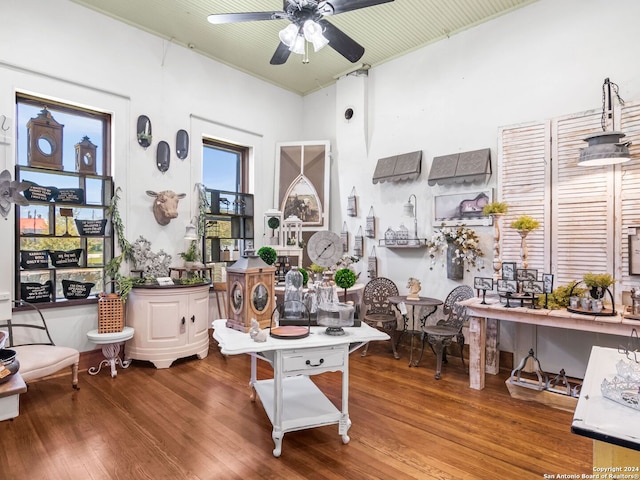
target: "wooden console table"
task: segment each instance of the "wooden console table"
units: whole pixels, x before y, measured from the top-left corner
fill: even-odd
[[[507,308],[495,298],[487,299],[487,304],[482,305],[480,297],[459,302],[466,306],[470,318],[469,327],[469,366],[470,388],[481,390],[485,387],[485,373],[498,374],[498,352],[497,339],[500,320],[535,325],[629,337],[634,327],[640,327],[640,322],[618,316],[604,316],[586,315],[569,312],[565,309],[553,310],[518,307]]]
[[[286,432],[335,424],[339,425],[338,432],[345,444],[350,440],[347,432],[351,425],[348,409],[349,376],[348,372],[349,354],[368,342],[389,339],[387,334],[364,324],[359,327],[345,327],[346,335],[338,336],[326,335],[324,327],[312,327],[309,337],[292,340],[287,340],[268,337],[266,342],[255,342],[249,335],[226,327],[226,320],[215,320],[213,338],[218,341],[222,353],[226,355],[251,354],[251,373],[250,384],[253,388],[252,401],[257,393],[273,426],[272,437],[275,444],[273,455],[278,458],[281,454],[283,437]],[[336,408],[310,378],[310,376],[333,371],[342,371],[342,402],[341,409]],[[272,366],[274,374],[273,379],[257,380],[257,358],[266,361]]]

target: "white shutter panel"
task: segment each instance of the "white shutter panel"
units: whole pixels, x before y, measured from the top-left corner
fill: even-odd
[[[614,226],[613,177],[613,166],[589,167],[581,167],[577,166],[580,149],[586,147],[585,137],[601,130],[601,111],[557,119],[552,122],[553,192],[551,205],[553,214],[552,233],[552,263],[556,277],[555,285],[566,284],[574,280],[580,281],[585,272],[604,273],[613,273],[613,248],[609,248],[609,239],[613,242]]]
[[[628,228],[637,227],[640,235],[640,104],[628,103],[620,109],[621,114],[616,117],[621,119],[619,130],[626,134],[621,140],[632,142],[629,148],[631,155],[631,161],[620,165],[619,188],[621,195],[620,203],[621,207],[619,216],[621,220],[620,235],[616,242],[616,258],[621,258],[621,263],[616,266],[616,278],[626,285],[625,289],[636,286],[639,280],[639,276],[629,276],[629,267]]]
[[[522,215],[528,215],[540,221],[540,228],[527,236],[526,240],[528,248],[528,268],[539,269],[539,279],[542,273],[549,270],[544,258],[549,258],[545,251],[545,236],[548,210],[545,205],[546,197],[546,189],[549,182],[548,152],[549,146],[549,130],[548,123],[535,123],[524,125],[501,128],[499,150],[499,173],[498,200],[509,204],[508,213],[502,218],[502,262],[516,262],[521,269],[521,237],[510,225],[512,221]]]

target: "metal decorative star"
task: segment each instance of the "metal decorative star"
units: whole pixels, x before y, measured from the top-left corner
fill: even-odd
[[[6,218],[10,212],[11,204],[15,203],[22,206],[26,206],[30,204],[25,197],[20,192],[25,190],[31,185],[27,182],[22,182],[12,181],[11,174],[8,170],[3,170],[0,174],[0,214]]]

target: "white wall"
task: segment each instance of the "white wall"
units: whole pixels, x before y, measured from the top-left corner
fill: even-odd
[[[492,152],[493,171],[496,171],[498,127],[600,108],[602,82],[607,77],[620,86],[620,94],[625,101],[640,99],[640,65],[633,61],[634,46],[640,44],[640,33],[635,22],[640,16],[640,3],[632,0],[541,0],[522,9],[371,69],[366,82],[347,76],[337,82],[335,98],[335,113],[326,120],[328,125],[335,124],[336,150],[339,172],[338,185],[332,184],[332,202],[341,206],[330,224],[338,232],[345,219],[352,233],[363,224],[370,205],[374,205],[378,222],[376,243],[389,226],[397,230],[402,206],[413,192],[418,197],[419,236],[429,238],[432,232],[433,196],[438,195],[482,190],[485,186],[428,186],[427,177],[434,156],[490,147]],[[571,374],[580,374],[586,364],[591,343],[617,345],[619,338],[587,335],[574,351],[563,354],[556,344],[571,345],[577,336],[566,330],[550,329],[542,333],[516,332],[514,325],[502,323],[501,348],[508,351],[534,348],[543,358],[555,357],[544,368],[557,369],[563,367]],[[411,275],[422,280],[422,295],[443,298],[457,283],[446,279],[445,271],[438,265],[431,272],[426,251],[402,251],[377,248],[379,274],[391,278],[406,292],[406,281]],[[378,158],[414,151],[423,150],[422,174],[416,181],[372,185],[371,179]],[[356,102],[364,93],[366,117],[363,121],[341,122],[345,107]],[[361,205],[357,219],[346,217],[346,197],[355,185]],[[478,227],[491,273],[492,227]],[[333,87],[305,97],[305,106],[332,96]],[[306,137],[323,127],[308,121],[305,130]],[[465,274],[464,283],[472,284],[473,272]],[[497,175],[493,174],[487,186],[495,188]],[[373,242],[365,238],[365,252],[369,252]]]
[[[260,180],[273,177],[275,142],[299,140],[303,100],[299,96],[220,64],[191,51],[65,0],[4,0],[0,17],[0,113],[15,121],[15,92],[19,90],[79,104],[114,113],[113,158],[115,183],[123,189],[121,207],[128,241],[134,241],[141,234],[150,240],[155,251],[163,249],[177,259],[177,253],[184,250],[183,236],[186,224],[197,212],[197,197],[194,187],[200,181],[201,139],[203,134],[249,146],[252,150],[251,185],[256,196],[257,212],[273,198],[273,183]],[[52,309],[45,312],[53,327],[55,340],[84,350],[96,348],[86,341],[85,332],[97,326],[97,307]],[[187,197],[179,204],[179,217],[163,228],[155,222],[151,210],[152,198],[144,194],[146,190],[162,191],[166,189],[187,193]],[[146,150],[137,145],[135,133],[137,116],[146,114],[152,121],[153,145]],[[13,129],[0,136],[0,170],[8,169],[14,174]],[[155,148],[159,140],[166,140],[172,147],[171,167],[164,175],[155,168]],[[13,211],[7,220],[0,221],[0,252],[14,252],[14,223]],[[0,291],[13,292],[13,255],[0,255]],[[175,135],[180,128],[189,131],[191,141],[189,157],[183,161],[174,156]],[[256,239],[261,237],[262,223],[256,222]]]

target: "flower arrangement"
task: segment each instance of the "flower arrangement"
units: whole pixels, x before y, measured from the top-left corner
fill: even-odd
[[[603,288],[607,288],[616,282],[615,281],[610,273],[605,273],[595,274],[593,273],[585,273],[583,276],[583,282],[590,288],[599,287]]]
[[[484,216],[485,215],[506,214],[508,210],[508,204],[504,202],[492,202],[485,205],[482,212]]]
[[[479,246],[479,239],[474,229],[467,228],[464,224],[453,227],[448,227],[443,224],[440,229],[436,231],[427,244],[432,262],[431,270],[435,262],[436,256],[443,255],[448,248],[453,248],[455,261],[461,263],[467,262],[467,264],[480,270],[484,267],[478,259],[485,256]]]
[[[510,226],[514,229],[522,231],[531,231],[537,229],[540,225],[539,221],[528,215],[522,215],[512,222]]]

